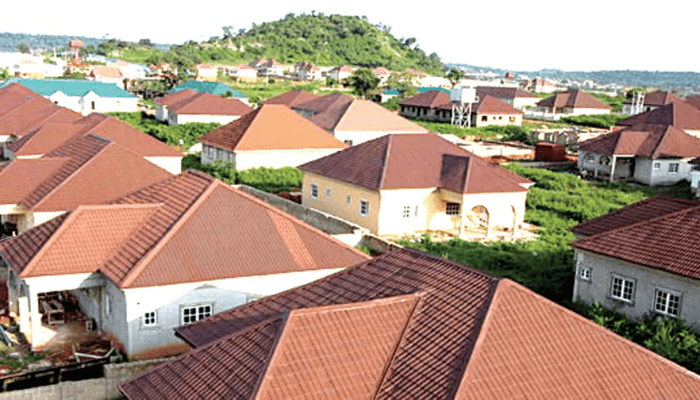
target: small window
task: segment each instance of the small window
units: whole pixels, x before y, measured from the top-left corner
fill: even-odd
[[[460,215],[460,204],[458,203],[447,203],[446,206],[446,214],[452,216]]]
[[[583,159],[584,159],[584,162],[589,163],[594,163],[595,161],[595,157],[591,154],[586,154]]]
[[[591,268],[581,267],[580,267],[579,271],[579,275],[580,279],[588,281],[592,280],[591,279]]]
[[[349,205],[351,204],[351,196],[349,193],[346,198],[346,205],[350,206]]]
[[[669,166],[669,173],[673,174],[677,174],[679,171],[679,163],[670,163]]]
[[[679,317],[680,301],[681,297],[679,293],[664,289],[657,289],[655,297],[654,310],[658,313],[669,316],[675,317]]]
[[[345,144],[349,146],[352,146],[353,145],[353,141],[351,140],[345,140],[344,143]]]
[[[91,109],[94,110],[96,109],[96,105],[95,101],[92,101],[91,104]]]
[[[184,307],[182,310],[182,326],[208,317],[212,315],[212,309],[211,305],[203,305],[199,306]]]
[[[326,188],[325,194],[327,198],[330,197],[331,197],[331,190],[330,188]]]
[[[653,164],[653,168],[654,170],[658,170],[661,169],[661,163],[659,162],[654,162]]]
[[[112,312],[111,295],[108,293],[106,293],[105,298],[105,311],[106,315],[110,315]]]
[[[632,302],[634,298],[634,288],[635,284],[634,280],[614,275],[612,280],[611,297],[614,299],[621,300],[627,302]]]
[[[411,214],[411,206],[404,206],[403,209],[403,218],[410,218]]]
[[[315,199],[318,198],[318,186],[315,184],[311,184],[310,189],[310,196]]]
[[[146,326],[153,326],[157,325],[157,315],[155,311],[151,312],[148,312],[144,314],[143,319],[143,325]]]
[[[368,216],[369,212],[369,202],[364,200],[360,200],[360,215],[366,217]]]
[[[502,116],[500,116],[499,115],[498,120],[502,120]]]
[[[514,122],[516,121],[516,117],[511,116],[510,118],[509,116],[509,122],[513,123]]]
[[[483,117],[482,115],[481,121],[488,121],[488,116],[484,115]]]

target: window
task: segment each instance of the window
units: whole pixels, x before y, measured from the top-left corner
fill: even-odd
[[[344,143],[349,146],[352,146],[353,145],[353,141],[351,140],[345,140]]]
[[[94,110],[96,109],[96,105],[95,101],[92,101],[91,104],[91,109]]]
[[[366,217],[368,216],[369,210],[369,202],[364,200],[360,200],[360,215]]]
[[[653,164],[653,168],[654,170],[658,170],[661,169],[661,163],[659,162],[654,162]]]
[[[460,204],[458,203],[447,203],[446,206],[446,214],[452,216],[456,215],[460,215]]]
[[[481,120],[484,121],[488,121],[488,116],[484,115],[485,116],[482,116]]]
[[[404,206],[403,209],[403,218],[410,218],[411,214],[411,206]]]
[[[510,118],[509,116],[509,122],[513,123],[514,122],[516,121],[516,117],[511,116]]]
[[[148,312],[144,314],[143,319],[143,325],[146,326],[153,326],[157,325],[157,319],[156,312],[154,311],[152,312]]]
[[[214,158],[215,150],[213,147],[209,146],[207,146],[207,153],[209,158]]]
[[[330,188],[326,188],[326,189],[325,193],[326,197],[331,197],[331,190]]]
[[[673,174],[677,174],[679,171],[679,163],[670,163],[669,166],[669,170],[668,168],[669,173]]]
[[[501,120],[502,120],[502,116],[499,116],[498,119]]]
[[[318,186],[315,184],[311,184],[310,189],[310,196],[315,199],[318,198]]]
[[[583,159],[584,159],[584,162],[591,163],[593,163],[595,161],[595,157],[591,154],[586,154]]]
[[[108,293],[106,293],[105,296],[105,313],[106,315],[110,315],[112,312],[111,295]]]
[[[351,196],[349,193],[346,198],[346,205],[350,206],[349,205],[351,204]]]
[[[633,279],[626,278],[619,276],[613,275],[612,284],[611,297],[614,299],[620,300],[628,302],[632,302],[634,297],[634,287],[635,283]]]
[[[581,267],[580,266],[579,273],[579,277],[583,280],[591,281],[591,268]]]
[[[182,325],[185,325],[203,319],[212,315],[212,309],[211,305],[201,305],[199,306],[184,307],[182,310]]]
[[[680,300],[681,297],[679,293],[664,289],[657,289],[656,292],[654,306],[654,311],[668,316],[677,317],[679,316]]]

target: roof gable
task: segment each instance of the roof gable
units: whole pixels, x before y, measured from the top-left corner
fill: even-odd
[[[187,97],[179,101],[168,106],[168,112],[171,114],[183,115],[184,114],[209,115],[221,115],[242,116],[254,110],[235,98],[225,98],[204,92],[191,96]]]
[[[700,140],[672,126],[654,125],[636,125],[612,133],[582,142],[579,146],[580,150],[608,156],[617,155],[648,157],[653,159],[664,158],[686,158],[700,156]]]
[[[653,125],[672,126],[685,130],[700,130],[700,110],[687,103],[679,101],[680,102],[672,102],[666,105],[647,112],[642,113],[632,116],[617,123],[620,126],[631,126],[643,124]]]
[[[367,100],[353,100],[339,118],[332,128],[334,132],[342,131],[357,132],[368,131],[375,132],[398,133],[428,133],[428,129],[414,123],[398,115],[375,103]]]
[[[261,104],[283,104],[292,107],[314,100],[319,98],[319,97],[305,91],[301,90],[294,90],[285,93],[279,96],[275,97],[266,100]]]

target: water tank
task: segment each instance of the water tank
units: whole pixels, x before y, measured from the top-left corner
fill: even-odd
[[[476,93],[476,88],[458,86],[453,88],[450,95],[450,99],[452,102],[467,103],[473,103],[477,102]]]

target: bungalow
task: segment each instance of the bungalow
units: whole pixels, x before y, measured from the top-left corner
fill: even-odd
[[[452,110],[438,110],[438,107],[447,104],[451,104],[450,94],[446,91],[436,90],[431,90],[420,93],[398,102],[400,108],[399,112],[402,116],[410,118],[417,118],[432,121],[448,122],[451,121]]]
[[[493,277],[470,267],[410,249],[398,249],[304,286],[265,298],[180,328],[175,333],[193,347],[188,353],[158,366],[138,378],[117,386],[129,400],[180,400],[196,398],[227,399],[481,399],[614,399],[629,400],[643,398],[686,399],[700,396],[700,377],[693,373],[510,280]]]
[[[213,123],[226,124],[235,120],[252,111],[253,109],[239,100],[234,98],[223,98],[219,96],[207,93],[198,93],[190,89],[173,93],[163,97],[158,105],[164,109],[161,112],[161,117],[167,113],[167,120],[169,125],[182,125],[190,122]]]
[[[587,236],[574,242],[574,264],[576,271],[573,299],[588,304],[599,303],[605,307],[619,311],[636,320],[648,314],[669,318],[682,318],[697,331],[700,321],[697,305],[700,300],[700,249],[692,244],[700,231],[700,203],[695,201],[660,198],[648,199],[584,223],[572,229]]]
[[[182,352],[188,347],[173,335],[174,329],[256,299],[278,293],[323,277],[368,259],[363,253],[237,189],[202,173],[189,171],[140,189],[105,205],[79,206],[16,237],[0,242],[0,255],[9,273],[8,290],[11,311],[19,315],[20,330],[29,336],[33,350],[40,350],[47,339],[41,324],[40,297],[45,293],[69,291],[77,297],[80,308],[100,331],[107,333],[129,359],[161,357]]]
[[[231,71],[230,75],[235,81],[242,82],[252,83],[257,82],[257,69],[250,66],[246,64],[240,64],[233,67]]]
[[[22,232],[62,214],[80,205],[89,205],[100,204],[170,176],[170,173],[128,150],[115,142],[93,135],[82,136],[78,135],[40,158],[28,159],[15,159],[3,165],[0,171],[0,211],[1,221],[10,230]]]
[[[170,90],[168,93],[178,92],[187,89],[191,89],[200,93],[207,93],[220,96],[225,96],[238,99],[238,100],[248,104],[248,98],[239,91],[229,86],[219,82],[195,81],[193,80],[180,85]]]
[[[215,67],[204,63],[200,63],[195,65],[196,75],[195,80],[199,81],[217,82],[217,77],[218,69]]]
[[[451,122],[453,114],[453,103],[450,99],[449,95],[440,91],[428,91],[399,102],[400,108],[400,113],[402,116],[443,122]],[[488,95],[478,98],[478,102],[472,104],[470,117],[472,126],[476,127],[496,125],[521,125],[523,112],[500,100]]]
[[[281,104],[286,105],[291,108],[293,108],[299,105],[319,98],[319,96],[314,95],[308,92],[301,90],[293,90],[276,97],[270,98],[262,102],[262,104]]]
[[[540,97],[522,89],[510,87],[498,87],[478,86],[476,89],[476,94],[478,98],[483,98],[487,96],[490,96],[508,104],[515,108],[522,110],[522,109],[536,106],[540,99]]]
[[[87,77],[88,80],[92,80],[104,83],[109,83],[117,85],[121,87],[123,84],[124,77],[119,68],[117,67],[112,67],[96,65],[92,67],[90,72]]]
[[[0,86],[2,88],[14,83],[18,83],[48,99],[58,105],[83,114],[88,114],[94,112],[138,112],[138,97],[112,84],[85,80],[47,80],[10,78]]]
[[[683,180],[689,180],[692,168],[691,161],[700,155],[700,140],[673,126],[649,125],[636,125],[582,142],[579,146],[578,168],[582,173],[596,177],[604,177],[610,180],[632,180],[652,186],[661,185],[671,185]]]
[[[383,103],[390,99],[401,95],[398,89],[387,89],[380,93],[380,102]],[[420,94],[429,91],[441,91],[449,95],[451,92],[450,90],[440,87],[434,87],[422,86],[417,88],[417,93]]]
[[[345,65],[341,65],[334,68],[327,72],[327,78],[333,79],[337,81],[341,81],[350,77],[354,71],[352,68]]]
[[[684,100],[670,92],[664,91],[653,91],[655,92],[645,93],[641,112],[647,112],[677,101],[682,101]],[[625,101],[623,108],[623,114],[635,114],[640,112],[635,112],[631,98]]]
[[[546,114],[573,116],[578,115],[605,114],[610,114],[612,108],[584,91],[579,89],[558,93],[553,96],[536,103],[538,109]]]
[[[689,134],[700,138],[700,109],[682,101],[675,101],[668,104],[644,113],[638,114],[618,122],[615,124],[622,127],[626,127],[643,124],[670,126],[683,130]]]
[[[533,183],[497,165],[489,162],[434,134],[407,134],[403,135],[387,135],[298,167],[303,171],[302,204],[339,217],[361,226],[378,235],[411,235],[427,231],[444,231],[459,237],[470,235],[490,235],[497,231],[514,233],[523,222],[526,196],[529,188]]]
[[[208,133],[199,139],[202,144],[201,163],[206,164],[216,161],[232,162],[237,170],[261,167],[278,168],[290,166],[294,167],[334,153],[347,147],[347,146],[327,132],[293,111],[285,105],[277,104],[263,104],[256,110],[236,121]]]
[[[424,133],[428,133],[427,129],[391,112],[383,107],[371,101],[354,99],[343,94],[334,93],[294,106],[294,110],[308,118],[317,125],[332,133],[336,138],[351,146],[356,145],[389,134]]]
[[[295,64],[294,69],[294,74],[298,79],[314,81],[323,79],[322,69],[318,67],[312,63],[304,61],[299,63]]]

